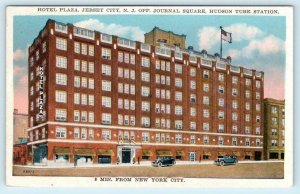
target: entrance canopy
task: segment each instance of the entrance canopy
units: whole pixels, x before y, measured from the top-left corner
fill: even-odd
[[[203,155],[211,156],[211,152],[204,152]]]
[[[109,150],[102,149],[98,149],[97,151],[98,155],[109,156],[114,156],[115,155],[113,151],[114,150],[109,149]]]
[[[156,152],[157,156],[173,156],[171,152],[172,151],[158,151]]]
[[[70,148],[62,147],[55,147],[54,149],[54,153],[57,155],[71,155],[71,153]]]
[[[252,152],[248,151],[244,153],[246,154],[244,155],[248,156],[252,156]]]
[[[95,154],[93,149],[75,149],[74,151],[74,155],[87,156],[94,156]]]

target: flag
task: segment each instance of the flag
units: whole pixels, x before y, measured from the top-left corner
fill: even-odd
[[[224,40],[230,43],[232,43],[232,40],[231,33],[227,32],[221,28],[221,36],[222,40]]]

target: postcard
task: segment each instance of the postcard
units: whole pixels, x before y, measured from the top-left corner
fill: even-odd
[[[7,92],[6,127],[6,178],[8,186],[45,187],[162,187],[211,188],[228,187],[271,188],[292,186],[293,178],[293,6],[278,6],[7,6],[6,88]]]

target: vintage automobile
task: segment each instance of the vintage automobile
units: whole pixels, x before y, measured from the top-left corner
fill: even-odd
[[[218,157],[217,160],[216,159],[214,163],[217,165],[223,166],[229,164],[237,164],[238,162],[237,157],[232,155],[228,156]]]
[[[171,166],[175,165],[176,161],[175,162],[175,158],[171,157],[159,157],[158,159],[153,162],[152,161],[152,166],[158,167],[167,166]]]

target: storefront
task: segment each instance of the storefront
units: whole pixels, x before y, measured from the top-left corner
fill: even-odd
[[[93,164],[93,160],[95,156],[94,150],[92,149],[82,148],[84,149],[74,149],[74,159],[75,165],[89,165]]]
[[[142,159],[145,160],[149,160],[152,155],[153,157],[153,152],[150,150],[142,150]]]
[[[159,150],[161,151],[156,151],[156,154],[157,158],[166,157],[172,157],[173,155],[171,151],[165,150]]]
[[[36,164],[41,163],[47,163],[47,154],[48,156],[47,147],[48,149],[47,144],[39,144],[41,145],[37,145],[32,147],[33,151],[33,161],[34,165],[36,162]]]
[[[211,152],[204,152],[203,155],[203,160],[210,160],[211,154]]]
[[[252,152],[248,151],[246,151],[245,154],[245,160],[250,160],[252,156]]]
[[[101,164],[111,164],[112,157],[116,155],[114,154],[113,150],[98,149],[97,151],[98,157],[98,163]]]
[[[183,159],[185,155],[184,151],[176,151],[176,160],[183,160]]]
[[[62,147],[55,147],[54,150],[55,162],[58,163],[70,163],[70,158],[71,152],[70,148]]]

